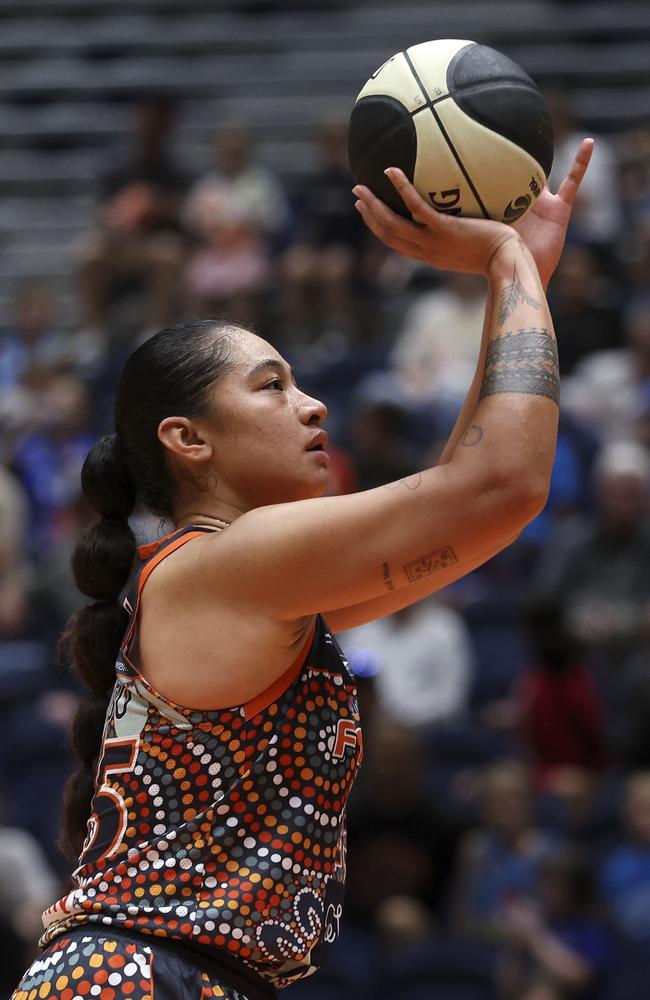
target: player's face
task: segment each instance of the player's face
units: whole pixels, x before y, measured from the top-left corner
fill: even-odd
[[[328,411],[324,404],[303,392],[297,385],[289,365],[271,345],[255,335],[243,331],[234,337],[232,347],[234,363],[230,371],[218,381],[213,390],[215,409],[214,427],[209,429],[214,450],[214,469],[218,483],[232,493],[233,499],[246,509],[261,505],[322,496],[329,485],[327,435],[321,428]]]

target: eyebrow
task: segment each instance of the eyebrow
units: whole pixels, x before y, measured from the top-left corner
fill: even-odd
[[[296,382],[295,374],[292,368],[281,362],[276,359],[264,359],[252,368],[249,372],[247,376],[248,379],[252,380],[264,370],[270,368],[284,375],[286,372],[286,368],[288,367],[290,375],[293,381]]]

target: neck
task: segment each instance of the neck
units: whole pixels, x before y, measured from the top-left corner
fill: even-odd
[[[194,506],[175,511],[174,521],[176,528],[182,528],[191,525],[206,525],[220,527],[230,524],[245,512],[229,504],[222,503],[218,509],[208,509],[204,506]]]

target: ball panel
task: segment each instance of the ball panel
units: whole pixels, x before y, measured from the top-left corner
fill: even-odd
[[[489,47],[475,44],[456,53],[449,63],[447,74],[447,85],[459,107],[475,120],[504,136],[528,152],[540,165],[546,176],[550,174],[553,158],[553,139],[551,119],[542,95],[528,74],[511,59]]]
[[[414,120],[399,101],[385,96],[369,96],[358,99],[351,114],[348,145],[350,162],[355,182],[368,186],[374,194],[400,214],[411,217],[393,186],[383,173],[384,168],[390,166],[400,167],[409,179],[413,180],[417,149],[416,130]]]
[[[477,191],[491,218],[510,223],[523,214],[540,194],[545,182],[544,172],[540,164],[526,151],[509,140],[476,121],[468,115],[451,98],[436,105],[436,111]],[[463,215],[471,214],[462,204]]]
[[[440,129],[432,108],[413,117],[417,135],[417,157],[413,183],[423,198],[437,210],[445,214],[483,217],[483,213],[470,184]],[[436,111],[446,103],[436,106]]]
[[[475,45],[472,41],[455,39],[440,39],[422,43],[409,47],[406,51],[406,55],[411,62],[419,80],[421,88],[425,90],[428,100],[434,100],[449,93],[449,87],[447,77],[447,68],[450,62],[460,54],[466,47]]]
[[[411,112],[426,104],[427,100],[416,80],[406,60],[403,52],[399,52],[386,61],[373,75],[366,83],[358,95],[357,101],[366,97],[378,95],[391,97],[398,101]]]

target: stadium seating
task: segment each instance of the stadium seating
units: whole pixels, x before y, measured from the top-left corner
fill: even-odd
[[[34,275],[54,278],[62,294],[72,286],[76,237],[92,220],[94,184],[105,149],[125,133],[130,118],[124,103],[161,88],[184,101],[178,141],[189,170],[200,171],[208,164],[214,131],[222,121],[244,121],[259,140],[261,158],[281,172],[291,185],[313,166],[313,126],[326,115],[346,115],[363,80],[391,51],[430,37],[464,37],[470,24],[472,37],[509,52],[543,84],[571,85],[580,115],[590,127],[612,131],[645,120],[649,97],[650,9],[636,2],[563,5],[560,17],[554,4],[542,0],[518,0],[505,0],[487,5],[471,0],[431,4],[426,0],[412,0],[396,6],[384,0],[329,3],[259,0],[131,0],[0,0],[3,27],[0,38],[0,172],[9,204],[0,208],[0,305],[6,308],[8,291],[17,278]]]

